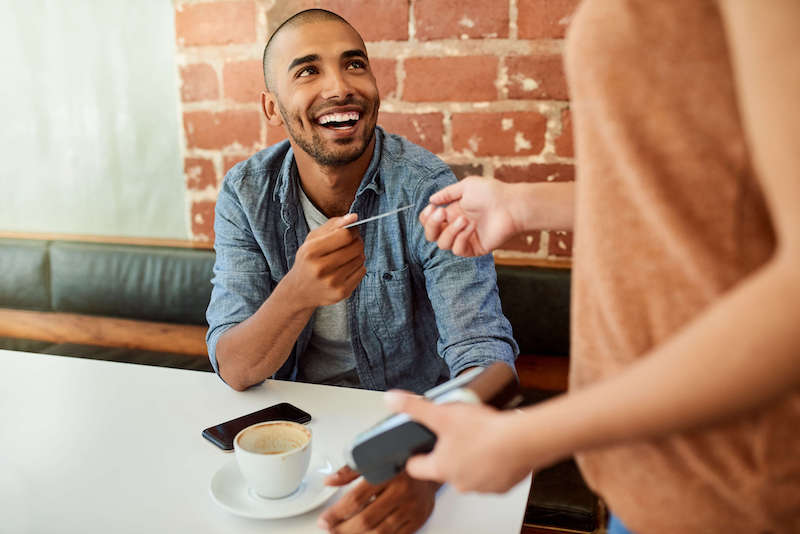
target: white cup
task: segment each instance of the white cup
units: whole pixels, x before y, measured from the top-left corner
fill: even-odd
[[[311,453],[311,431],[303,425],[288,421],[270,421],[249,426],[238,433],[234,440],[235,455],[240,470],[246,481],[249,488],[259,497],[274,499],[285,497],[296,491],[302,482],[309,465]]]

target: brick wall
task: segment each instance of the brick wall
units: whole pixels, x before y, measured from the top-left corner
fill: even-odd
[[[403,135],[442,157],[460,178],[471,174],[510,182],[574,180],[574,174],[569,103],[561,60],[565,29],[579,0],[254,0],[200,1],[176,0],[177,59],[182,105],[185,176],[192,223],[192,238],[200,241],[213,240],[213,208],[220,181],[232,165],[285,136],[282,129],[268,128],[259,108],[262,88],[261,53],[271,31],[289,15],[311,6],[334,10],[349,20],[365,39],[382,98],[379,123],[388,130]],[[509,257],[551,258],[571,256],[571,235],[563,232],[536,232],[513,239],[497,255]]]

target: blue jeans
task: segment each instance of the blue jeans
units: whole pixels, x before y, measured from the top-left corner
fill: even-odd
[[[607,530],[607,534],[634,534],[628,530],[618,518],[612,514],[609,519]]]

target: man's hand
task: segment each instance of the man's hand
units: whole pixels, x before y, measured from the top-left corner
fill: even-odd
[[[364,245],[358,230],[342,228],[358,219],[356,214],[348,214],[343,217],[330,218],[325,224],[310,232],[296,254],[295,263],[287,275],[294,289],[294,293],[302,304],[311,308],[333,304],[347,298],[359,284],[366,272],[365,265]]]
[[[546,464],[553,459],[543,454],[537,457],[537,465],[532,465],[530,458],[534,445],[525,442],[523,434],[514,420],[515,414],[500,413],[486,406],[461,403],[437,405],[422,397],[397,391],[386,393],[386,400],[390,410],[407,413],[413,419],[423,424],[437,435],[437,442],[433,451],[429,454],[412,457],[406,464],[406,471],[415,478],[449,483],[461,492],[472,491],[501,493],[507,491],[527,476],[533,468]]]
[[[413,479],[404,472],[381,485],[373,485],[363,479],[359,483],[319,517],[318,526],[331,532],[339,534],[358,533],[387,533],[410,534],[419,529],[427,520],[433,510],[436,492],[440,484]],[[328,485],[339,486],[346,485],[360,476],[348,467],[344,467],[324,481]]]
[[[495,180],[478,177],[468,177],[457,183],[449,186],[431,196],[430,203],[420,214],[419,219],[425,229],[426,240],[436,241],[440,249],[451,250],[457,256],[477,256],[486,254],[500,246],[518,231],[517,226],[509,209],[515,199],[508,198],[507,185]]]

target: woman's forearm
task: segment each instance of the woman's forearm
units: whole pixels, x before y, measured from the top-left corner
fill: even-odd
[[[555,230],[572,231],[574,224],[575,191],[574,182],[542,182],[538,183],[507,184],[507,201],[518,231],[543,230]]]

